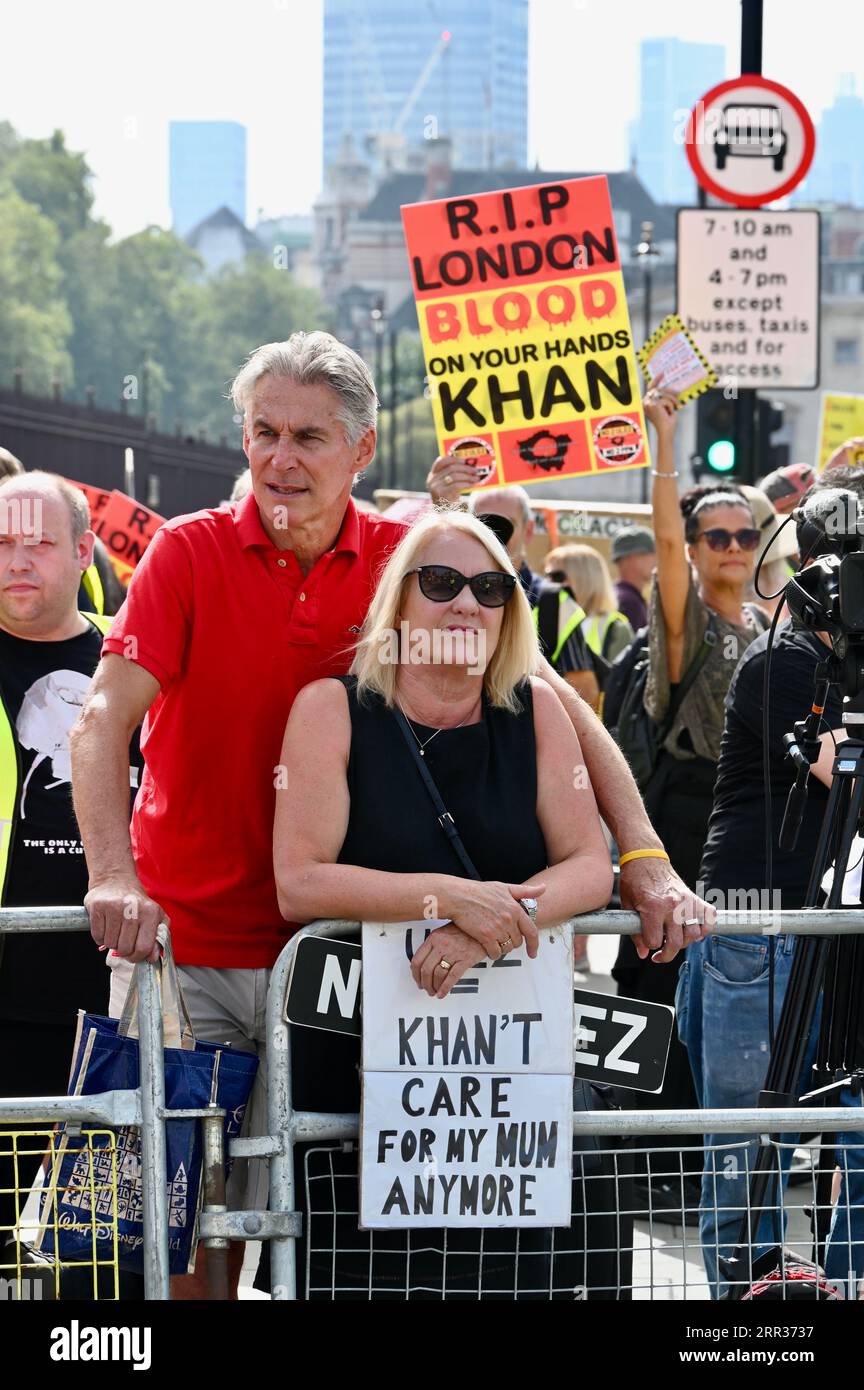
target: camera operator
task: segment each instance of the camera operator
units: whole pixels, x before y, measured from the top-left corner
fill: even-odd
[[[795,771],[782,739],[812,707],[817,666],[830,651],[830,636],[797,628],[787,619],[777,628],[771,652],[768,750],[772,847],[771,900],[762,895],[768,881],[765,842],[765,789],[763,779],[763,683],[769,634],[765,632],[750,645],[736,668],[726,701],[726,717],[708,835],[697,889],[717,906],[791,909],[803,906],[831,780],[835,741],[847,737],[841,721],[842,699],[838,686],[831,686],[823,715],[820,758],[815,762],[795,851],[780,850],[779,833]],[[683,965],[676,996],[678,1030],[689,1056],[700,1105],[706,1108],[755,1108],[769,1061],[769,936],[716,936],[695,945]],[[748,1177],[757,1144],[744,1149],[745,1135],[706,1135],[705,1144],[718,1146],[714,1153],[707,1152],[703,1175],[700,1230],[706,1270],[714,1298],[724,1291],[717,1260],[731,1253],[747,1202]],[[827,1273],[841,1279],[864,1263],[840,1232],[841,1201],[837,1208]],[[774,1018],[778,1020],[791,968],[795,936],[777,936],[774,954]],[[807,499],[829,488],[846,488],[864,501],[864,469],[842,468],[815,484]],[[774,1217],[763,1217],[753,1258],[772,1241]],[[810,1089],[810,1069],[815,1056],[817,1018],[798,1092]],[[809,561],[834,549],[828,536],[808,557],[806,544],[801,555]],[[848,1193],[848,1202],[863,1195]]]

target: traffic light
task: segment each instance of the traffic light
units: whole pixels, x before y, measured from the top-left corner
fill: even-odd
[[[735,472],[737,455],[735,421],[735,401],[724,395],[723,391],[710,390],[699,397],[697,404],[697,424],[696,457],[693,470],[698,474],[704,472],[724,477]]]
[[[771,443],[771,437],[784,427],[784,406],[779,402],[766,400],[760,398],[758,402],[757,429],[755,454],[756,476],[763,477],[769,473],[788,464],[790,455],[789,445],[784,443]]]

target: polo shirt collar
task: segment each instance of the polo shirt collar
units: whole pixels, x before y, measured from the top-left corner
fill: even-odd
[[[255,546],[272,547],[272,542],[263,528],[257,503],[254,494],[251,490],[234,508],[234,521],[241,547],[245,549]]]
[[[257,502],[251,490],[235,507],[234,521],[241,547],[245,549],[255,546],[273,548],[273,544],[263,527]],[[353,499],[349,498],[340,531],[334,546],[334,551],[346,551],[358,555],[360,547],[360,529],[358,512]]]

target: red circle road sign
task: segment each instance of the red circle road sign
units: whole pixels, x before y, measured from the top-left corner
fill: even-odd
[[[688,118],[685,140],[687,158],[701,187],[722,201],[742,207],[757,207],[783,197],[800,183],[810,167],[815,149],[815,131],[808,112],[798,97],[785,86],[755,74],[746,74],[715,86],[698,102]]]

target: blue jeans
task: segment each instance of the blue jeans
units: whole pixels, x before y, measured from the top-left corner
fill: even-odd
[[[679,1034],[688,1052],[699,1104],[705,1108],[755,1108],[769,1062],[768,1019],[768,937],[725,937],[716,935],[687,949],[675,997]],[[728,1256],[734,1248],[746,1208],[750,1176],[758,1149],[757,1141],[742,1135],[705,1135],[707,1151],[703,1170],[700,1227],[703,1256],[712,1297],[719,1297],[727,1288],[718,1271],[718,1257]],[[864,1153],[860,1149],[847,1153],[848,1177],[835,1212],[827,1271],[830,1277],[846,1279],[851,1268],[864,1273],[864,1246],[853,1242],[849,1224],[862,1237],[862,1212],[851,1209],[864,1201],[864,1173],[853,1171],[864,1167]],[[775,1024],[779,1017],[791,968],[795,937],[775,937]],[[753,1258],[782,1238],[775,1183],[768,1191],[775,1194],[771,1208],[763,1213],[753,1244]],[[798,1089],[799,1093],[809,1089],[818,1028],[817,1012]],[[779,1166],[785,1171],[791,1163],[793,1135],[784,1135]],[[861,1143],[860,1134],[837,1135],[837,1142]],[[839,1104],[859,1104],[847,1093],[843,1092]]]

